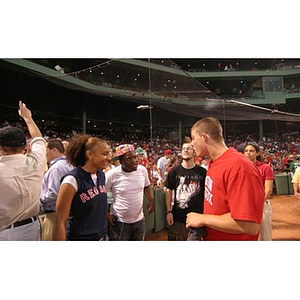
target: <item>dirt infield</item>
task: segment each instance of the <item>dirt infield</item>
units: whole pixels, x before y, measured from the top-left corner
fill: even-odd
[[[300,201],[295,199],[293,196],[279,195],[275,195],[271,197],[272,215],[272,239],[275,241],[300,241]]]
[[[272,237],[273,241],[300,241],[300,201],[295,199],[293,196],[283,195],[272,195],[270,202],[271,202],[272,212]],[[145,240],[152,241],[167,241],[167,233],[166,229],[156,233],[151,233],[147,234]]]

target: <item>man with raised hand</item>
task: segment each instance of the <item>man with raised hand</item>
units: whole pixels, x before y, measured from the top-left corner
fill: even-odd
[[[21,241],[36,241],[40,240],[40,224],[37,216],[39,212],[40,195],[42,184],[42,180],[46,164],[46,142],[42,136],[41,132],[32,118],[32,113],[21,100],[19,102],[19,114],[24,120],[27,126],[32,139],[29,153],[25,154],[26,144],[26,137],[23,131],[15,127],[9,126],[5,127],[0,130],[0,192],[0,240]]]

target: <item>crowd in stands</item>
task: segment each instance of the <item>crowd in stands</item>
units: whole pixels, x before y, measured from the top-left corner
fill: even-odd
[[[227,146],[236,148],[240,144],[244,142],[254,141],[257,142],[262,150],[263,158],[264,162],[271,165],[275,174],[287,171],[289,171],[289,164],[286,162],[289,160],[299,160],[300,152],[300,139],[299,132],[287,132],[283,131],[279,133],[281,134],[271,136],[260,141],[257,134],[250,134],[243,136],[230,136],[227,140]]]
[[[275,174],[286,171],[287,167],[286,162],[288,159],[297,160],[300,153],[300,136],[298,131],[290,132],[283,130],[276,134],[269,132],[260,142],[258,132],[254,133],[242,133],[240,130],[239,133],[227,133],[226,142],[227,146],[236,148],[240,144],[249,141],[254,141],[258,143],[262,150],[264,162],[271,165]],[[111,147],[113,148],[121,144],[129,143],[144,149],[155,164],[160,157],[163,156],[165,150],[171,149],[174,156],[180,157],[181,149],[178,140],[169,139],[162,128],[160,132],[155,131],[153,135],[152,146],[149,138],[148,132],[136,133],[129,133],[123,134],[116,131],[104,131],[95,135],[106,140]],[[38,126],[46,139],[51,138],[58,138],[62,140],[68,140],[77,133],[81,133],[81,128],[62,127],[57,125],[54,121],[43,122],[37,121]],[[0,124],[1,128],[9,124],[18,127],[26,132],[26,128],[22,121],[10,122],[5,121]],[[183,135],[189,135],[188,129]]]

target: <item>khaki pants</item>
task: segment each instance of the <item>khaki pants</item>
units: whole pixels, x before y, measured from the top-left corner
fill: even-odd
[[[55,222],[56,213],[54,212],[50,212],[52,213],[46,213],[42,219],[41,222],[42,231],[41,236],[42,241],[53,241],[54,228]]]
[[[40,241],[40,224],[39,220],[37,220],[33,222],[22,226],[6,229],[0,231],[0,241]]]
[[[263,218],[262,219],[261,228],[259,237],[259,241],[272,241],[272,211],[271,207],[270,202],[269,200],[266,200],[264,204]]]

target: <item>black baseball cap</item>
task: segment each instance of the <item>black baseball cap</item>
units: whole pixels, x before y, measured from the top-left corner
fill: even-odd
[[[18,147],[27,145],[26,144],[26,137],[23,131],[15,127],[11,126],[7,126],[0,129],[0,146]]]
[[[244,151],[245,145],[247,144],[243,143],[241,144],[239,144],[236,148],[236,149],[238,152],[243,153]]]

